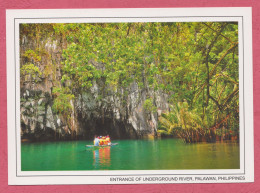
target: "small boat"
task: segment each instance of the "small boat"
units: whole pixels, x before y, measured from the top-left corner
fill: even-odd
[[[118,145],[118,143],[112,143],[109,145],[102,145],[98,146],[90,145],[86,145],[86,147],[91,148],[97,148],[108,147]]]

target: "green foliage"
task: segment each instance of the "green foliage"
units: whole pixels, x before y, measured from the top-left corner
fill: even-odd
[[[182,132],[182,130],[196,129],[201,128],[203,124],[201,119],[200,116],[198,116],[196,112],[189,110],[188,103],[186,102],[180,102],[174,106],[172,112],[167,112],[162,114],[162,115],[159,119],[160,123],[160,127],[159,132],[166,131],[168,135],[169,134],[173,134],[173,131],[177,128],[178,132]]]
[[[60,24],[55,26],[56,33],[65,35],[69,44],[63,55],[65,59],[63,67],[64,73],[62,79],[65,83],[68,79],[72,84],[70,86],[77,92],[88,89],[93,85],[93,81],[103,81],[103,86],[101,95],[106,93],[111,90],[123,98],[127,95],[129,87],[134,81],[138,85],[140,89],[148,89],[159,90],[170,95],[169,102],[173,104],[177,104],[185,99],[190,105],[189,109],[185,107],[184,102],[179,113],[181,114],[183,123],[181,124],[183,128],[196,128],[196,124],[200,123],[201,126],[208,128],[213,126],[220,121],[223,116],[227,115],[229,108],[228,103],[238,100],[237,96],[238,72],[238,50],[236,44],[238,40],[238,31],[237,24],[221,22],[193,23],[151,23],[111,23],[89,24]],[[151,99],[147,99],[144,103],[144,109],[150,112],[155,112],[156,108],[153,104]],[[194,122],[186,123],[184,119],[197,120],[194,125]]]
[[[180,129],[178,122],[178,118],[176,114],[169,112],[165,112],[167,113],[163,113],[161,117],[159,119],[159,125],[158,132],[165,135],[173,135],[175,131]]]
[[[149,98],[145,100],[144,103],[143,107],[146,111],[150,112],[155,113],[157,110],[156,106],[154,106],[152,99],[153,98]]]
[[[23,55],[24,57],[30,60],[35,60],[33,61],[37,62],[41,61],[41,57],[34,51],[30,49],[26,51]]]
[[[30,63],[28,64],[23,65],[20,69],[20,72],[22,76],[31,76],[34,80],[37,77],[41,76],[42,74],[38,67],[33,64]]]
[[[57,112],[62,113],[71,111],[70,100],[90,90],[96,82],[99,86],[97,95],[104,99],[111,92],[122,100],[125,106],[128,102],[128,98],[132,85],[138,85],[138,89],[145,91],[157,91],[168,95],[168,102],[174,106],[173,111],[164,114],[160,119],[162,128],[159,132],[173,133],[174,127],[182,131],[195,130],[212,128],[233,112],[225,124],[232,128],[239,128],[239,117],[236,113],[239,107],[238,39],[238,24],[233,22],[164,22],[160,23],[156,22],[139,23],[103,23],[51,24],[28,24],[20,26],[22,33],[26,34],[30,33],[35,38],[38,46],[41,39],[49,36],[62,42],[63,50],[61,67],[62,79],[55,85],[62,90],[53,92],[55,96],[55,108]],[[21,66],[21,74],[40,74],[31,64],[41,63],[43,54],[38,48],[34,50],[27,50],[23,55],[31,66]],[[157,108],[152,102],[156,99],[149,98],[145,100],[143,107],[147,112],[156,112]],[[47,74],[55,74],[56,66],[48,64],[50,70]]]
[[[55,97],[54,102],[52,107],[54,111],[55,112],[61,114],[67,114],[67,115],[72,111],[72,107],[71,102],[74,98],[75,96],[73,94],[69,94],[69,90],[65,88],[57,88],[57,87],[53,89],[53,94]]]

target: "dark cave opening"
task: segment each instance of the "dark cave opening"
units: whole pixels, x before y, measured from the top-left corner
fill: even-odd
[[[102,136],[109,135],[111,139],[137,139],[138,135],[133,126],[125,121],[118,120],[106,117],[104,118],[95,118],[95,117],[90,120],[79,119],[79,126],[80,126],[83,133],[82,136],[85,139],[93,139],[95,135],[100,136]]]

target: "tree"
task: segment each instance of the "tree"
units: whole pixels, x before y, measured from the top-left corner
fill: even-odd
[[[99,85],[96,99],[101,105],[103,120],[105,112],[107,97],[111,95],[116,97],[121,101],[126,117],[128,109],[127,105],[132,84],[138,84],[138,89],[147,94],[143,106],[148,112],[156,113],[157,109],[155,101],[156,96],[150,96],[149,91],[160,91],[169,97],[168,103],[173,106],[170,112],[165,112],[160,119],[162,126],[168,134],[172,133],[173,128],[180,128],[184,131],[205,132],[217,125],[230,114],[229,119],[226,123],[226,127],[238,128],[239,120],[237,110],[239,106],[238,49],[238,23],[230,22],[142,22],[133,23],[57,24],[31,24],[21,25],[22,33],[35,37],[36,45],[33,49],[24,52],[24,57],[29,61],[21,67],[21,73],[30,73],[40,77],[40,70],[35,67],[45,66],[43,71],[47,75],[55,74],[56,69],[61,71],[61,79],[54,77],[53,84],[55,89],[53,93],[56,112],[65,116],[72,113],[73,105],[75,100],[81,100],[84,93],[89,93],[94,85]],[[44,63],[40,60],[45,53],[41,41],[48,36],[60,42],[62,54],[62,64],[51,62]],[[61,95],[56,94],[58,89]],[[188,132],[185,136],[191,135]],[[218,126],[223,127],[223,124]]]

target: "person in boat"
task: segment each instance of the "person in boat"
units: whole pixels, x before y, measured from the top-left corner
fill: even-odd
[[[100,141],[99,142],[99,146],[104,145],[104,141],[102,136],[99,137]]]
[[[106,136],[106,141],[107,145],[111,145],[111,143],[109,135]]]
[[[102,136],[103,145],[107,145],[106,137],[104,136]]]
[[[106,145],[111,145],[110,139],[108,135],[106,136],[100,136],[99,139],[99,146]]]
[[[94,146],[99,146],[100,142],[99,137],[98,138],[95,134],[94,142]]]

